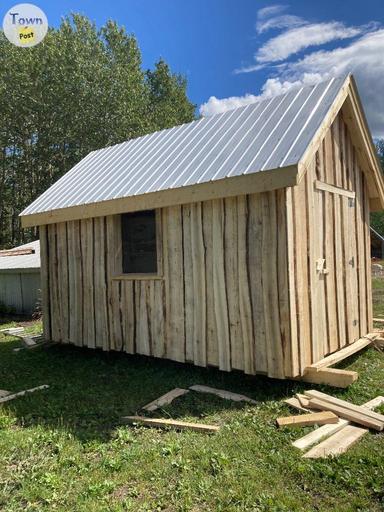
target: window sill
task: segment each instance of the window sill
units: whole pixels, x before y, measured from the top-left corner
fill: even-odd
[[[162,280],[164,279],[162,275],[154,274],[123,274],[116,276],[112,277],[112,280]]]

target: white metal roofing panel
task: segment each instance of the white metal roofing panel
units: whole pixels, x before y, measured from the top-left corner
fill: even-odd
[[[240,175],[287,167],[298,163],[332,105],[346,78],[341,76],[316,85],[299,88],[282,95],[217,115],[154,133],[90,153],[23,211],[21,215],[26,215],[51,211],[57,209],[96,203],[103,201],[182,187]]]
[[[35,252],[31,254],[10,256],[0,256],[0,272],[13,269],[40,269],[40,244],[39,240],[13,248],[9,250],[15,250],[32,248]]]

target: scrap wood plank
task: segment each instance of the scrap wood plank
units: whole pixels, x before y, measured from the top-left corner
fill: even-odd
[[[310,407],[316,409],[333,412],[342,418],[346,419],[350,421],[378,431],[382,431],[384,427],[384,423],[368,416],[363,413],[358,412],[348,409],[342,407],[313,397],[310,401]]]
[[[302,456],[305,458],[321,458],[331,456],[336,456],[345,452],[348,448],[354,444],[364,435],[369,431],[366,429],[350,425],[347,425],[327,439],[315,446]]]
[[[176,388],[166,393],[157,399],[145,405],[142,409],[148,411],[154,411],[162,406],[170,404],[173,400],[180,396],[184,395],[190,391],[182,388]]]
[[[311,369],[315,369],[319,370],[326,367],[331,366],[343,360],[366,347],[370,345],[373,337],[377,336],[377,333],[369,333],[351,344],[332,354],[309,366],[304,370]]]
[[[32,247],[30,248],[20,249],[0,250],[0,257],[16,256],[34,254],[36,250]]]
[[[181,430],[185,429],[189,429],[202,432],[215,432],[219,431],[220,427],[215,425],[210,425],[198,423],[192,423],[168,419],[156,418],[148,418],[141,416],[127,416],[122,418],[123,422],[131,424],[141,424],[146,426],[153,427],[165,428],[170,427]]]
[[[258,402],[244,395],[239,394],[224,390],[220,389],[212,388],[207,386],[201,385],[193,385],[188,389],[195,391],[205,393],[213,394],[218,396],[224,399],[235,401],[243,401],[254,404],[257,404]]]
[[[11,392],[6,390],[0,390],[0,398],[2,398],[11,394]]]
[[[384,324],[384,319],[380,318],[373,318],[373,321],[377,323],[381,323]]]
[[[309,426],[319,424],[319,425],[328,424],[333,424],[338,422],[338,418],[336,414],[327,411],[325,412],[317,413],[313,413],[295,416],[281,417],[276,420],[279,427],[286,426]]]
[[[1,329],[0,332],[4,334],[5,335],[13,335],[18,334],[22,332],[24,332],[24,327],[15,327],[13,328],[9,328]]]
[[[322,368],[318,369],[316,368],[308,367],[305,369],[305,373],[303,377],[300,377],[300,380],[311,383],[320,384],[324,384],[329,385],[334,387],[345,388],[347,387],[358,379],[358,373],[354,371],[350,371],[346,370],[330,368]]]
[[[325,425],[319,428],[314,430],[306,435],[298,439],[292,443],[293,446],[301,450],[305,450],[323,439],[328,437],[342,429],[351,423],[347,420],[343,419],[339,419],[336,424]],[[384,397],[379,396],[361,406],[369,409],[373,409],[383,404],[384,402]]]
[[[338,406],[364,415],[374,419],[380,422],[384,422],[384,415],[378,413],[374,411],[362,406],[356,405],[352,403],[315,390],[309,390],[305,391],[305,395],[313,399],[318,399],[324,402],[330,403]]]
[[[310,409],[303,407],[298,399],[299,398],[293,397],[291,398],[283,400],[285,401],[283,402],[294,408],[303,412],[311,412]]]
[[[305,395],[300,393],[296,393],[296,397],[300,403],[303,408],[309,409],[309,398]]]
[[[28,389],[18,392],[9,394],[0,398],[0,403],[6,402],[25,395],[29,393],[32,393],[36,391],[46,389],[50,387],[47,385],[42,385],[37,387]]]

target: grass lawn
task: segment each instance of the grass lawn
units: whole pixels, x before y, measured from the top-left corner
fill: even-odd
[[[163,361],[64,346],[28,351],[12,352],[19,344],[16,338],[2,336],[0,340],[0,388],[15,391],[48,383],[50,388],[7,403],[0,407],[0,511],[15,511],[172,511],[382,511],[384,507],[384,434],[370,433],[344,455],[331,460],[305,460],[290,443],[311,429],[276,429],[276,416],[293,413],[281,400],[312,386],[295,382],[247,377],[240,373],[226,373]],[[186,387],[193,384],[205,384],[245,394],[261,402],[258,406],[235,403],[210,396],[191,392],[160,411],[162,416],[222,425],[219,434],[209,435],[193,432],[164,431],[119,425],[119,417],[140,413],[140,407],[174,387]],[[360,404],[384,392],[384,356],[373,349],[369,349],[341,365],[359,372],[361,378],[347,390],[335,390],[324,386],[319,388]],[[376,315],[384,311],[383,304],[377,298],[380,291],[384,293],[383,280],[374,281]],[[39,324],[32,324],[31,330],[40,328]]]

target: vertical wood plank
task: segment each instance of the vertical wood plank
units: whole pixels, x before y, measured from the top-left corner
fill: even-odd
[[[57,251],[57,241],[56,224],[50,224],[48,227],[48,239],[50,255],[49,262],[50,286],[51,319],[52,339],[58,342],[62,340],[61,331],[62,322],[59,295],[59,275]]]
[[[122,321],[123,343],[123,349],[126,353],[130,354],[134,354],[136,352],[135,347],[135,304],[134,285],[134,281],[127,281],[122,281]]]
[[[372,293],[372,286],[371,263],[371,250],[370,227],[370,210],[368,189],[367,182],[365,176],[363,178],[364,206],[364,214],[365,222],[364,226],[365,232],[365,239],[366,261],[366,279],[367,309],[366,307],[367,315],[367,326],[368,332],[372,332],[373,328],[373,316]]]
[[[283,360],[284,376],[292,376],[297,375],[298,369],[297,370],[298,354],[295,354],[295,359],[294,363],[292,351],[297,347],[292,347],[290,313],[289,289],[288,278],[288,238],[286,208],[286,189],[280,189],[275,192],[276,201],[277,259],[277,284],[279,315],[279,322],[281,345],[281,349]]]
[[[84,345],[91,348],[95,348],[96,344],[95,339],[95,314],[94,291],[94,274],[95,270],[94,261],[94,242],[93,219],[85,219],[80,221],[81,223],[81,228],[82,238],[84,242],[83,258],[84,264],[83,282],[84,296]]]
[[[268,376],[278,378],[284,378],[284,359],[280,327],[279,305],[278,282],[277,232],[277,209],[275,192],[267,192],[262,194],[263,208],[263,253],[262,266],[264,279],[263,280],[264,318],[266,330],[266,337],[268,368]]]
[[[142,355],[151,355],[150,328],[150,316],[148,294],[149,283],[143,280],[135,281],[135,295],[136,317],[136,352]]]
[[[222,199],[212,201],[212,243],[213,265],[213,295],[216,335],[218,340],[219,368],[225,371],[231,371],[230,339],[227,294],[225,277],[224,254],[224,204]]]
[[[94,219],[94,292],[95,314],[95,346],[104,350],[109,350],[109,336],[108,303],[108,298],[106,276],[106,258],[105,253],[106,244],[105,240],[106,236],[106,221],[105,217],[99,217]]]
[[[248,374],[255,374],[254,341],[252,310],[249,279],[247,262],[248,242],[248,231],[247,227],[248,219],[248,213],[247,196],[239,196],[237,201],[238,221],[238,252],[239,298],[240,320],[243,344],[244,360],[244,372]]]
[[[366,277],[366,266],[365,237],[364,222],[365,224],[364,209],[364,202],[363,189],[362,174],[355,157],[354,161],[355,173],[356,199],[356,205],[355,209],[356,221],[357,257],[358,289],[359,311],[360,337],[368,333],[366,308],[367,300]]]
[[[185,312],[185,326],[186,362],[194,362],[194,307],[193,278],[193,274],[191,234],[191,204],[182,205],[183,225],[183,258],[184,290]]]
[[[121,228],[121,217],[117,215],[106,216],[106,275],[108,299],[108,314],[109,324],[110,350],[122,350],[123,342],[121,320],[121,308],[120,304],[121,300],[121,291],[119,281],[112,280],[113,277],[121,273],[122,267],[122,251]]]
[[[196,203],[191,205],[190,229],[191,249],[190,256],[192,260],[193,311],[193,315],[192,319],[193,325],[192,333],[193,343],[193,359],[195,364],[199,366],[207,366],[207,304],[205,248],[203,234],[203,218],[202,203]]]
[[[163,251],[164,259],[163,263],[166,292],[166,350],[167,358],[177,361],[185,362],[185,334],[184,311],[184,289],[183,264],[182,213],[180,205],[163,209],[162,223],[163,227]]]
[[[248,257],[247,264],[249,272],[249,282],[252,310],[252,314],[254,334],[254,342],[255,372],[267,373],[268,369],[267,360],[266,336],[264,316],[264,302],[262,290],[263,284],[263,280],[268,276],[263,276],[262,263],[263,254],[262,250],[263,232],[263,219],[262,194],[252,194],[248,196],[249,223],[248,224]],[[236,319],[238,315],[238,290],[234,298],[235,302],[234,306],[237,306]],[[226,273],[234,272],[235,277],[238,272],[236,260],[236,269],[233,270],[229,269]],[[241,368],[244,368],[243,355],[243,351],[241,351]],[[241,335],[239,331],[234,334],[241,340]],[[233,336],[230,342],[234,345]]]
[[[152,356],[164,358],[165,356],[164,321],[164,285],[163,281],[152,281],[150,287],[151,318],[151,344]]]
[[[82,346],[83,338],[83,302],[82,247],[80,228],[80,221],[76,220],[67,222],[68,244],[68,257],[69,279],[69,304],[70,326],[70,342],[78,346]]]
[[[217,335],[214,308],[213,281],[213,269],[214,265],[213,246],[213,232],[212,228],[213,220],[213,205],[212,201],[207,201],[203,203],[203,233],[205,249],[205,265],[206,287],[206,311],[207,327],[206,334],[207,356],[207,364],[219,367],[219,354],[218,345],[219,341]]]
[[[50,288],[49,267],[49,251],[47,225],[39,226],[40,249],[41,269],[40,273],[41,277],[42,310],[43,314],[43,329],[44,337],[47,341],[52,339],[51,326],[51,311],[49,293]]]
[[[59,286],[58,291],[58,299],[60,304],[61,322],[61,340],[64,344],[69,342],[69,299],[68,295],[69,291],[68,284],[68,259],[67,236],[67,227],[65,222],[61,222],[56,225],[57,229],[57,244],[58,274],[58,282]]]
[[[337,313],[336,292],[336,272],[339,267],[335,260],[334,241],[334,201],[333,194],[325,192],[325,251],[326,267],[329,272],[325,279],[326,283],[326,292],[328,328],[328,352],[335,352],[339,346],[339,338]],[[325,137],[324,144],[325,181],[332,184],[334,173],[333,166],[332,143],[331,134],[329,130]]]

